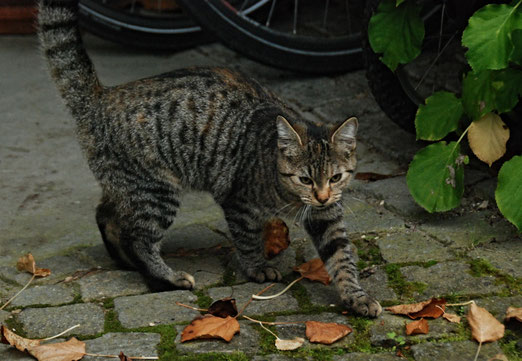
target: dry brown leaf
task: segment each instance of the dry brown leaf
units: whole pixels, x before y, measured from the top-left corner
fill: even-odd
[[[406,315],[413,319],[417,318],[426,317],[437,318],[441,316],[444,312],[446,300],[433,298],[432,299],[418,303],[398,305],[385,308],[387,310],[395,314]]]
[[[428,304],[423,307],[420,311],[408,314],[409,318],[415,319],[428,317],[429,318],[438,318],[444,314],[446,301],[444,298],[438,299],[432,298]]]
[[[522,308],[516,308],[511,306],[507,309],[505,317],[505,321],[510,321],[511,319],[515,319],[520,322],[522,322]]]
[[[17,265],[17,269],[20,271],[26,271],[39,277],[45,277],[51,275],[51,270],[47,269],[36,267],[35,260],[31,253],[26,254],[28,255],[23,256],[18,260]]]
[[[23,352],[26,350],[39,345],[40,344],[40,340],[27,339],[16,334],[7,328],[7,327],[2,325],[0,330],[1,334],[1,343],[8,344]]]
[[[481,160],[491,166],[493,162],[494,162],[504,155],[506,151],[506,143],[510,135],[509,129],[498,115],[493,113],[487,113],[479,119],[472,122],[468,131],[468,138],[469,144],[474,154]]]
[[[406,335],[425,334],[429,333],[429,328],[428,323],[425,318],[421,318],[420,320],[413,321],[407,324],[406,325]]]
[[[265,258],[270,259],[274,257],[284,250],[288,248],[290,243],[289,230],[287,226],[283,220],[276,218],[277,219],[272,219],[265,223],[263,231],[264,249],[264,254]]]
[[[294,267],[294,271],[298,272],[304,277],[310,280],[314,281],[318,281],[326,285],[330,284],[330,277],[324,266],[324,263],[319,258],[315,258],[305,263],[300,265],[301,266]]]
[[[336,323],[326,323],[315,321],[306,321],[306,335],[310,342],[316,343],[327,344],[331,344],[342,338],[352,332],[352,329],[348,326]]]
[[[490,361],[509,361],[507,357],[503,354],[498,354],[487,360]]]
[[[450,322],[455,323],[460,323],[461,319],[461,317],[455,314],[445,313],[441,316]]]
[[[496,341],[504,336],[505,327],[490,313],[485,309],[476,305],[475,303],[471,303],[467,315],[467,319],[472,331],[473,338],[480,343]]]
[[[134,361],[129,357],[127,356],[121,351],[119,355],[118,356],[120,360],[121,361]]]
[[[185,342],[190,340],[204,338],[220,338],[228,342],[230,342],[234,335],[240,330],[240,326],[237,320],[229,316],[225,318],[218,317],[208,314],[195,319],[182,331],[181,342]]]
[[[225,299],[218,300],[211,304],[207,311],[210,314],[218,317],[225,318],[228,316],[235,317],[238,313],[235,299],[231,298],[223,298]]]
[[[289,340],[276,338],[275,343],[275,345],[278,350],[289,351],[294,350],[302,346],[305,340],[304,339],[299,337],[295,337],[294,339]]]
[[[76,361],[81,359],[85,354],[85,343],[73,337],[69,340],[65,342],[48,344],[31,347],[28,352],[40,361]]]

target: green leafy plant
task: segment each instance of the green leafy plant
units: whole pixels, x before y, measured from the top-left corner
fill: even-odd
[[[500,115],[511,111],[518,104],[522,91],[522,0],[516,0],[509,4],[489,4],[477,10],[470,18],[462,36],[462,44],[467,50],[465,54],[470,70],[463,76],[461,96],[447,91],[439,91],[429,96],[416,112],[415,124],[417,139],[437,142],[422,149],[416,154],[409,167],[407,178],[408,187],[415,201],[429,212],[447,211],[458,206],[463,193],[464,167],[468,162],[468,156],[461,154],[460,144],[466,135],[471,149],[478,158],[490,165],[505,154],[509,131]],[[375,53],[382,54],[380,60],[393,71],[401,64],[407,64],[420,54],[425,32],[419,2],[412,0],[383,0],[370,20],[368,30],[370,44]],[[502,214],[522,231],[522,156],[514,156],[503,164],[500,170],[495,195],[498,207]],[[448,143],[442,139],[452,132],[458,132],[458,141]]]
[[[393,352],[394,351],[395,351],[397,347],[401,347],[405,345],[406,343],[406,341],[404,337],[403,336],[399,336],[394,332],[388,332],[390,333],[386,333],[386,336],[396,344],[392,347]]]

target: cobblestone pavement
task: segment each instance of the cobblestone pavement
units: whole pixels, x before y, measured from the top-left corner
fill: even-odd
[[[235,296],[239,305],[265,286],[249,282],[236,269],[222,213],[207,194],[186,194],[180,214],[168,236],[164,251],[168,264],[195,275],[197,289],[150,294],[139,273],[118,269],[106,253],[94,222],[94,211],[100,192],[83,159],[73,135],[73,125],[45,71],[34,37],[0,37],[0,107],[1,111],[0,132],[0,300],[2,304],[31,278],[15,269],[16,258],[31,251],[40,266],[52,269],[52,276],[37,280],[0,314],[0,321],[24,335],[43,339],[79,323],[73,334],[87,342],[87,352],[146,356],[161,355],[163,360],[193,359],[274,360],[395,360],[398,336],[406,337],[402,352],[409,360],[471,360],[477,348],[466,323],[453,324],[441,319],[430,321],[429,335],[404,336],[405,319],[385,312],[377,320],[342,314],[335,291],[330,286],[303,281],[282,297],[268,301],[253,301],[245,313],[265,320],[286,321],[320,320],[349,324],[355,331],[330,347],[307,343],[298,351],[278,353],[273,344],[274,338],[255,323],[240,320],[241,331],[230,343],[208,340],[180,343],[180,332],[199,312],[176,306],[175,301],[198,307],[207,307],[212,300]],[[467,186],[462,206],[446,214],[429,215],[414,203],[406,187],[404,172],[417,147],[413,136],[400,130],[384,116],[370,94],[362,71],[337,76],[309,77],[266,67],[245,59],[215,43],[169,56],[131,52],[87,35],[87,47],[105,84],[115,84],[181,67],[199,65],[225,65],[242,70],[273,89],[310,118],[339,121],[352,114],[360,117],[359,170],[397,175],[389,179],[372,182],[354,181],[347,197],[346,217],[351,237],[359,252],[362,283],[384,306],[444,295],[449,301],[475,300],[501,320],[508,306],[521,307],[522,242],[514,227],[500,217],[494,205],[495,180],[482,168],[467,170]],[[291,267],[317,256],[305,233],[292,225],[292,246],[272,261],[286,275],[279,289],[296,277]],[[503,352],[510,359],[521,359],[521,331],[511,326],[502,341],[484,345],[478,360],[487,360]],[[271,327],[282,338],[305,337],[302,324]],[[0,344],[0,360],[31,360],[28,356]],[[465,313],[465,308],[456,308],[456,312]]]

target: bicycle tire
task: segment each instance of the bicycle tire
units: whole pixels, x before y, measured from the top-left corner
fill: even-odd
[[[179,0],[179,4],[204,28],[208,29],[218,37],[225,45],[242,54],[259,62],[285,69],[302,72],[323,74],[344,72],[363,68],[363,63],[360,33],[331,39],[320,39],[307,36],[291,35],[271,29],[251,21],[247,18],[239,16],[226,0],[206,0],[202,1],[184,0]]]
[[[214,37],[202,29],[187,16],[182,14],[166,18],[146,17],[111,8],[93,0],[80,0],[79,7],[79,25],[85,30],[102,38],[128,46],[150,50],[181,50],[213,41]]]

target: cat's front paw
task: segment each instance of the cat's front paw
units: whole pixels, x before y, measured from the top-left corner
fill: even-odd
[[[181,271],[176,271],[171,274],[167,279],[162,279],[151,277],[147,277],[147,282],[150,289],[155,292],[160,292],[181,289],[192,290],[195,286],[195,281],[193,276],[188,273]]]
[[[250,269],[246,272],[248,277],[255,281],[259,283],[270,281],[274,281],[279,282],[282,278],[282,274],[275,268],[267,266],[259,269]]]
[[[358,314],[364,316],[372,317],[374,318],[378,316],[382,313],[382,308],[378,301],[373,298],[364,292],[362,292],[355,295],[351,295],[343,297],[343,301],[346,306]]]

